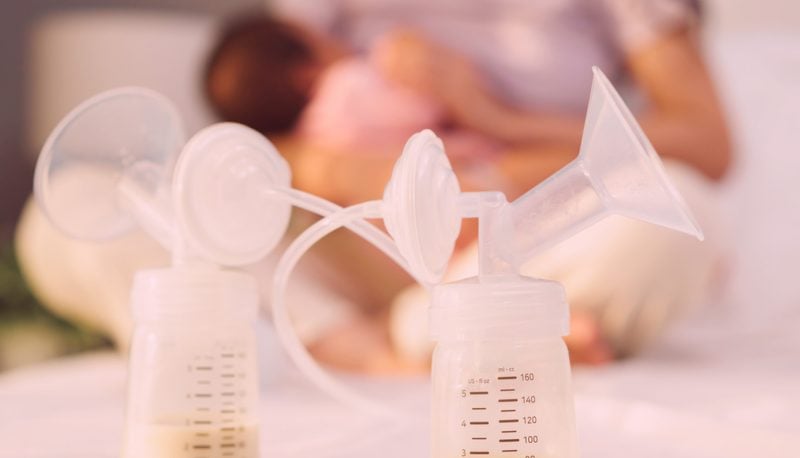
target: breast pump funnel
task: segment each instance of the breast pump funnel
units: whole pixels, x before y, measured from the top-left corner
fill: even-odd
[[[603,73],[595,67],[593,82],[580,151],[578,158],[512,203],[510,209],[513,228],[513,248],[515,265],[520,265],[545,249],[571,236],[610,214],[618,214],[668,228],[703,239],[702,232],[679,193],[669,181],[659,157],[619,95]]]
[[[111,90],[97,95],[77,106],[58,124],[45,143],[37,163],[34,180],[34,191],[38,203],[52,223],[68,236],[85,240],[105,240],[119,236],[132,229],[137,223],[148,228],[152,235],[168,248],[172,243],[170,231],[159,218],[163,208],[153,205],[142,206],[143,202],[168,201],[170,197],[164,194],[170,182],[172,166],[186,139],[180,117],[171,102],[156,92],[142,88],[128,87]],[[133,201],[126,202],[122,194],[126,191]],[[124,181],[126,190],[119,187]]]

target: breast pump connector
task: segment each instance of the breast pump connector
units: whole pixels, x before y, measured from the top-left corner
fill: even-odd
[[[569,311],[563,286],[555,282],[520,276],[520,267],[535,255],[614,213],[702,238],[702,234],[676,189],[671,185],[658,156],[614,88],[596,67],[579,158],[511,203],[499,192],[462,193],[440,140],[429,130],[414,135],[406,144],[381,201],[360,204],[323,219],[295,240],[278,266],[273,293],[273,312],[285,315],[283,296],[288,274],[303,251],[324,235],[357,219],[382,217],[395,244],[389,255],[402,257],[401,265],[433,292],[430,310],[430,334],[437,344],[432,358],[432,458],[474,457],[576,458],[577,454],[569,359],[563,336],[569,332]],[[479,276],[452,283],[440,284],[454,247],[463,218],[479,218]],[[346,403],[390,416],[397,412],[320,375],[319,367],[306,370],[321,387]],[[302,367],[313,364],[288,335],[288,322],[276,319],[279,332]]]

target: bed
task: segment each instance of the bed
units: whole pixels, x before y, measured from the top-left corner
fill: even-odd
[[[800,158],[797,139],[800,126],[800,34],[773,32],[718,33],[709,37],[708,48],[713,70],[717,74],[740,152],[736,171],[724,186],[725,211],[732,224],[734,251],[731,257],[728,285],[715,303],[672,327],[668,333],[639,357],[599,368],[578,368],[574,373],[579,442],[583,457],[719,458],[797,458],[800,454],[800,290],[795,276],[800,262],[800,243],[796,236],[800,221]],[[86,458],[118,456],[122,439],[126,369],[124,358],[110,351],[83,355],[0,374],[0,458]],[[261,419],[262,456],[335,457],[394,457],[427,456],[429,427],[424,420],[410,424],[370,419],[334,403],[301,379],[277,350],[266,358],[273,365],[264,368]],[[102,72],[65,88],[70,93],[58,95],[48,81],[37,81],[41,117],[34,125],[51,125],[69,106],[92,92],[123,83],[147,84],[174,96],[188,115],[190,131],[200,127],[210,120],[206,108],[197,102],[195,86],[178,86],[152,73],[128,74],[129,81],[114,80],[112,62]],[[35,54],[33,61],[38,71],[53,71],[52,55],[65,52],[63,37],[89,20],[106,24],[104,33],[116,36],[127,27],[140,30],[142,23],[127,17],[111,28],[108,17],[83,19],[68,15],[40,26],[37,47],[60,42],[57,50]],[[355,378],[347,380],[378,397],[404,399],[402,407],[423,415],[427,408],[427,382],[423,379],[384,380]],[[211,26],[206,19],[180,19],[186,33],[199,39],[186,44],[167,37],[157,57],[128,53],[126,58],[165,59],[167,47],[184,49],[185,66],[197,65]],[[83,47],[82,59],[103,59],[107,49]],[[262,337],[272,349],[277,345],[267,326],[262,326]],[[39,142],[47,129],[33,127],[31,141]],[[138,18],[166,28],[163,18]]]

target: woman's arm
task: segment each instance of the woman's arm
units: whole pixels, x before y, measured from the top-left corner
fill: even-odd
[[[628,65],[634,78],[651,102],[651,108],[640,117],[642,126],[659,153],[666,157],[673,157],[694,166],[710,178],[719,179],[724,175],[731,163],[731,146],[722,108],[716,94],[715,88],[701,55],[695,34],[689,30],[668,36],[628,59]]]
[[[638,117],[642,127],[659,153],[663,156],[681,160],[693,166],[710,178],[718,179],[723,176],[731,161],[731,148],[724,118],[711,78],[702,59],[693,32],[681,31],[667,36],[644,49],[628,57],[627,64],[632,77],[647,97],[650,105],[647,110]],[[583,120],[571,117],[521,112],[500,104],[483,90],[474,99],[479,104],[471,110],[471,114],[461,117],[470,127],[514,144],[573,144],[580,136]]]
[[[679,159],[695,167],[709,177],[715,179],[722,177],[730,164],[730,145],[723,115],[711,78],[701,57],[694,31],[681,28],[627,57],[627,67],[634,81],[647,97],[649,104],[647,111],[638,116],[642,126],[661,156]],[[466,60],[406,32],[400,41],[396,39],[383,66],[391,77],[437,97],[445,104],[456,123],[512,145],[518,157],[508,160],[524,167],[525,155],[520,152],[526,150],[534,156],[537,149],[543,148],[549,151],[562,150],[562,156],[577,150],[583,126],[583,117],[521,111],[504,104],[494,96],[473,66]]]

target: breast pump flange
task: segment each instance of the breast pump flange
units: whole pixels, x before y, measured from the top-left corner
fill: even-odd
[[[568,354],[562,338],[569,330],[569,311],[561,284],[519,276],[519,267],[531,257],[610,215],[618,214],[676,230],[702,239],[702,233],[676,189],[671,184],[656,153],[611,83],[596,67],[579,158],[510,204],[500,192],[462,193],[439,139],[429,130],[413,135],[395,166],[383,200],[356,205],[324,218],[295,240],[280,261],[274,279],[272,306],[277,328],[293,359],[321,388],[342,401],[371,413],[396,418],[399,410],[360,395],[327,376],[292,337],[284,297],[290,271],[307,248],[338,227],[367,218],[383,218],[394,242],[393,259],[399,251],[407,270],[424,285],[431,287],[430,334],[437,343],[433,358],[432,379],[432,457],[473,456],[577,457]],[[463,218],[476,216],[479,220],[479,276],[453,283],[440,284]]]

